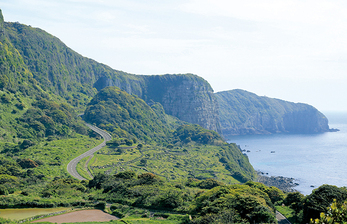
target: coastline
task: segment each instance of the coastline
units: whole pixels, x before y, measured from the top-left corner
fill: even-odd
[[[265,184],[265,185],[270,187],[271,186],[277,187],[279,189],[285,192],[296,192],[299,191],[293,188],[299,185],[296,181],[296,179],[287,177],[279,176],[268,176],[267,173],[261,172],[262,171],[257,171],[258,178],[257,176],[256,182],[259,182]]]

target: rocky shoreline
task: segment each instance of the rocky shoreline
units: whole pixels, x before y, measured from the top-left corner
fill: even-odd
[[[257,177],[256,181],[264,184],[267,186],[272,186],[276,187],[285,192],[296,192],[297,190],[293,188],[299,185],[294,178],[290,178],[281,176],[268,176],[268,174],[260,171],[257,171],[257,173],[258,177]]]

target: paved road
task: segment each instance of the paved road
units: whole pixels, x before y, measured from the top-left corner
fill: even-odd
[[[87,157],[94,154],[95,152],[99,150],[106,145],[106,142],[111,140],[112,138],[110,134],[103,130],[99,128],[86,123],[86,125],[94,131],[96,132],[104,138],[104,141],[99,145],[88,151],[73,159],[67,166],[67,171],[74,177],[80,180],[87,180],[84,178],[77,172],[76,167],[79,161],[86,157]]]
[[[276,211],[276,219],[278,220],[278,224],[292,224],[286,219],[287,218],[280,213],[280,212]]]

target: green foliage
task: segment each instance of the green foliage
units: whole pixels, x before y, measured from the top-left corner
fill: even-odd
[[[294,224],[297,223],[301,223],[302,217],[301,218],[296,214],[294,210],[287,206],[280,205],[276,205],[278,206],[275,206],[276,210],[279,212],[288,219],[289,222]]]
[[[253,188],[256,188],[266,193],[269,197],[272,203],[275,204],[276,202],[280,202],[285,198],[285,194],[280,190],[278,188],[274,187],[273,186],[269,187],[261,183],[250,181],[249,181],[245,184]]]
[[[311,194],[306,197],[303,202],[303,206],[304,222],[308,222],[311,220],[309,219],[314,219],[319,218],[321,213],[325,213],[327,212],[327,208],[334,202],[334,198],[338,203],[344,202],[347,198],[347,189],[345,188],[339,188],[335,186],[329,185],[323,185],[318,188],[314,190]]]
[[[187,186],[192,187],[197,187],[203,189],[211,189],[218,186],[222,186],[225,184],[214,179],[208,178],[210,179],[200,180],[189,178],[186,184]]]
[[[78,180],[70,178],[63,178],[56,177],[53,181],[48,184],[42,191],[42,197],[46,198],[53,197],[63,197],[68,195],[68,196],[72,197],[82,195],[82,193],[86,191],[86,187],[81,184]]]
[[[166,141],[166,137],[170,134],[170,130],[165,120],[161,120],[159,116],[142,100],[134,95],[130,95],[116,87],[107,87],[98,93],[89,104],[85,112],[84,119],[88,122],[95,124],[101,128],[105,129],[110,132],[111,132],[114,137],[125,138],[131,139],[135,137],[144,141]]]
[[[328,224],[343,223],[347,223],[347,207],[346,202],[338,202],[335,198],[333,202],[327,209],[326,215],[325,213],[321,213],[319,219],[318,218],[314,220],[312,219],[311,218],[310,223],[315,224]]]
[[[132,179],[136,177],[136,173],[135,172],[130,170],[131,171],[126,171],[118,173],[114,176],[117,178],[126,179]]]
[[[294,210],[294,211],[297,215],[303,208],[303,203],[304,195],[298,192],[290,192],[292,193],[288,193],[286,197],[283,201],[284,204]]]
[[[0,223],[3,224],[17,224],[17,222],[7,219],[3,218],[0,217]]]
[[[223,140],[219,134],[213,131],[205,129],[198,125],[194,124],[188,124],[178,127],[174,133],[175,137],[179,138],[182,142],[188,143],[192,141],[203,144],[215,144],[219,142],[219,143],[224,141]]]
[[[30,108],[24,113],[22,117],[18,118],[18,123],[23,125],[17,129],[20,130],[26,130],[17,134],[23,138],[31,138],[35,139],[38,137],[58,136],[65,137],[71,135],[71,131],[76,132],[82,134],[87,134],[87,129],[80,119],[76,119],[77,116],[75,112],[71,107],[66,104],[58,104],[52,101],[42,98],[33,103],[33,108]]]
[[[151,173],[144,173],[138,176],[139,184],[153,184],[160,181],[159,177]]]
[[[103,193],[102,198],[106,194],[107,201],[118,203],[125,205],[147,208],[168,209],[177,209],[188,205],[189,201],[193,199],[193,194],[184,190],[174,187],[172,183],[168,182],[165,182],[155,175],[150,173],[139,174],[137,178],[120,178],[117,176],[109,176],[102,174],[96,175],[94,179],[89,182],[88,187],[91,188],[103,189]]]
[[[34,161],[30,159],[19,159],[18,163],[23,169],[34,168],[38,167],[39,165]]]
[[[193,201],[192,214],[202,217],[199,219],[207,219],[214,220],[216,215],[223,216],[223,213],[228,212],[229,217],[234,222],[245,222],[254,223],[252,222],[261,223],[259,222],[270,223],[275,222],[275,215],[271,204],[269,204],[270,200],[267,194],[258,189],[249,187],[248,185],[234,185],[230,186],[222,186],[216,187],[198,196],[194,202]],[[197,223],[203,223],[202,221]]]
[[[139,173],[146,172],[150,172],[170,180],[185,177],[193,178],[202,180],[211,178],[226,183],[235,183],[244,182],[255,178],[255,174],[253,169],[246,158],[234,144],[225,144],[224,146],[202,145],[192,142],[188,144],[178,143],[169,148],[167,146],[153,145],[147,145],[143,144],[142,147],[134,146],[130,148],[125,147],[113,148],[113,146],[109,146],[98,151],[94,158],[96,160],[89,163],[92,173],[105,172],[109,174],[114,174],[128,170],[132,170]],[[242,176],[244,179],[234,179],[236,171],[240,174],[236,177]],[[219,159],[223,157],[227,157],[226,163],[221,163]]]

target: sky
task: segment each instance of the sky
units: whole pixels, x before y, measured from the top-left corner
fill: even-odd
[[[40,28],[57,37],[69,47],[82,55],[108,65],[114,69],[140,75],[150,75],[192,73],[201,76],[210,83],[215,92],[237,89],[243,89],[259,95],[312,105],[321,111],[347,111],[347,1],[339,0],[185,0],[82,0],[0,0],[0,5],[6,22],[18,22]]]

